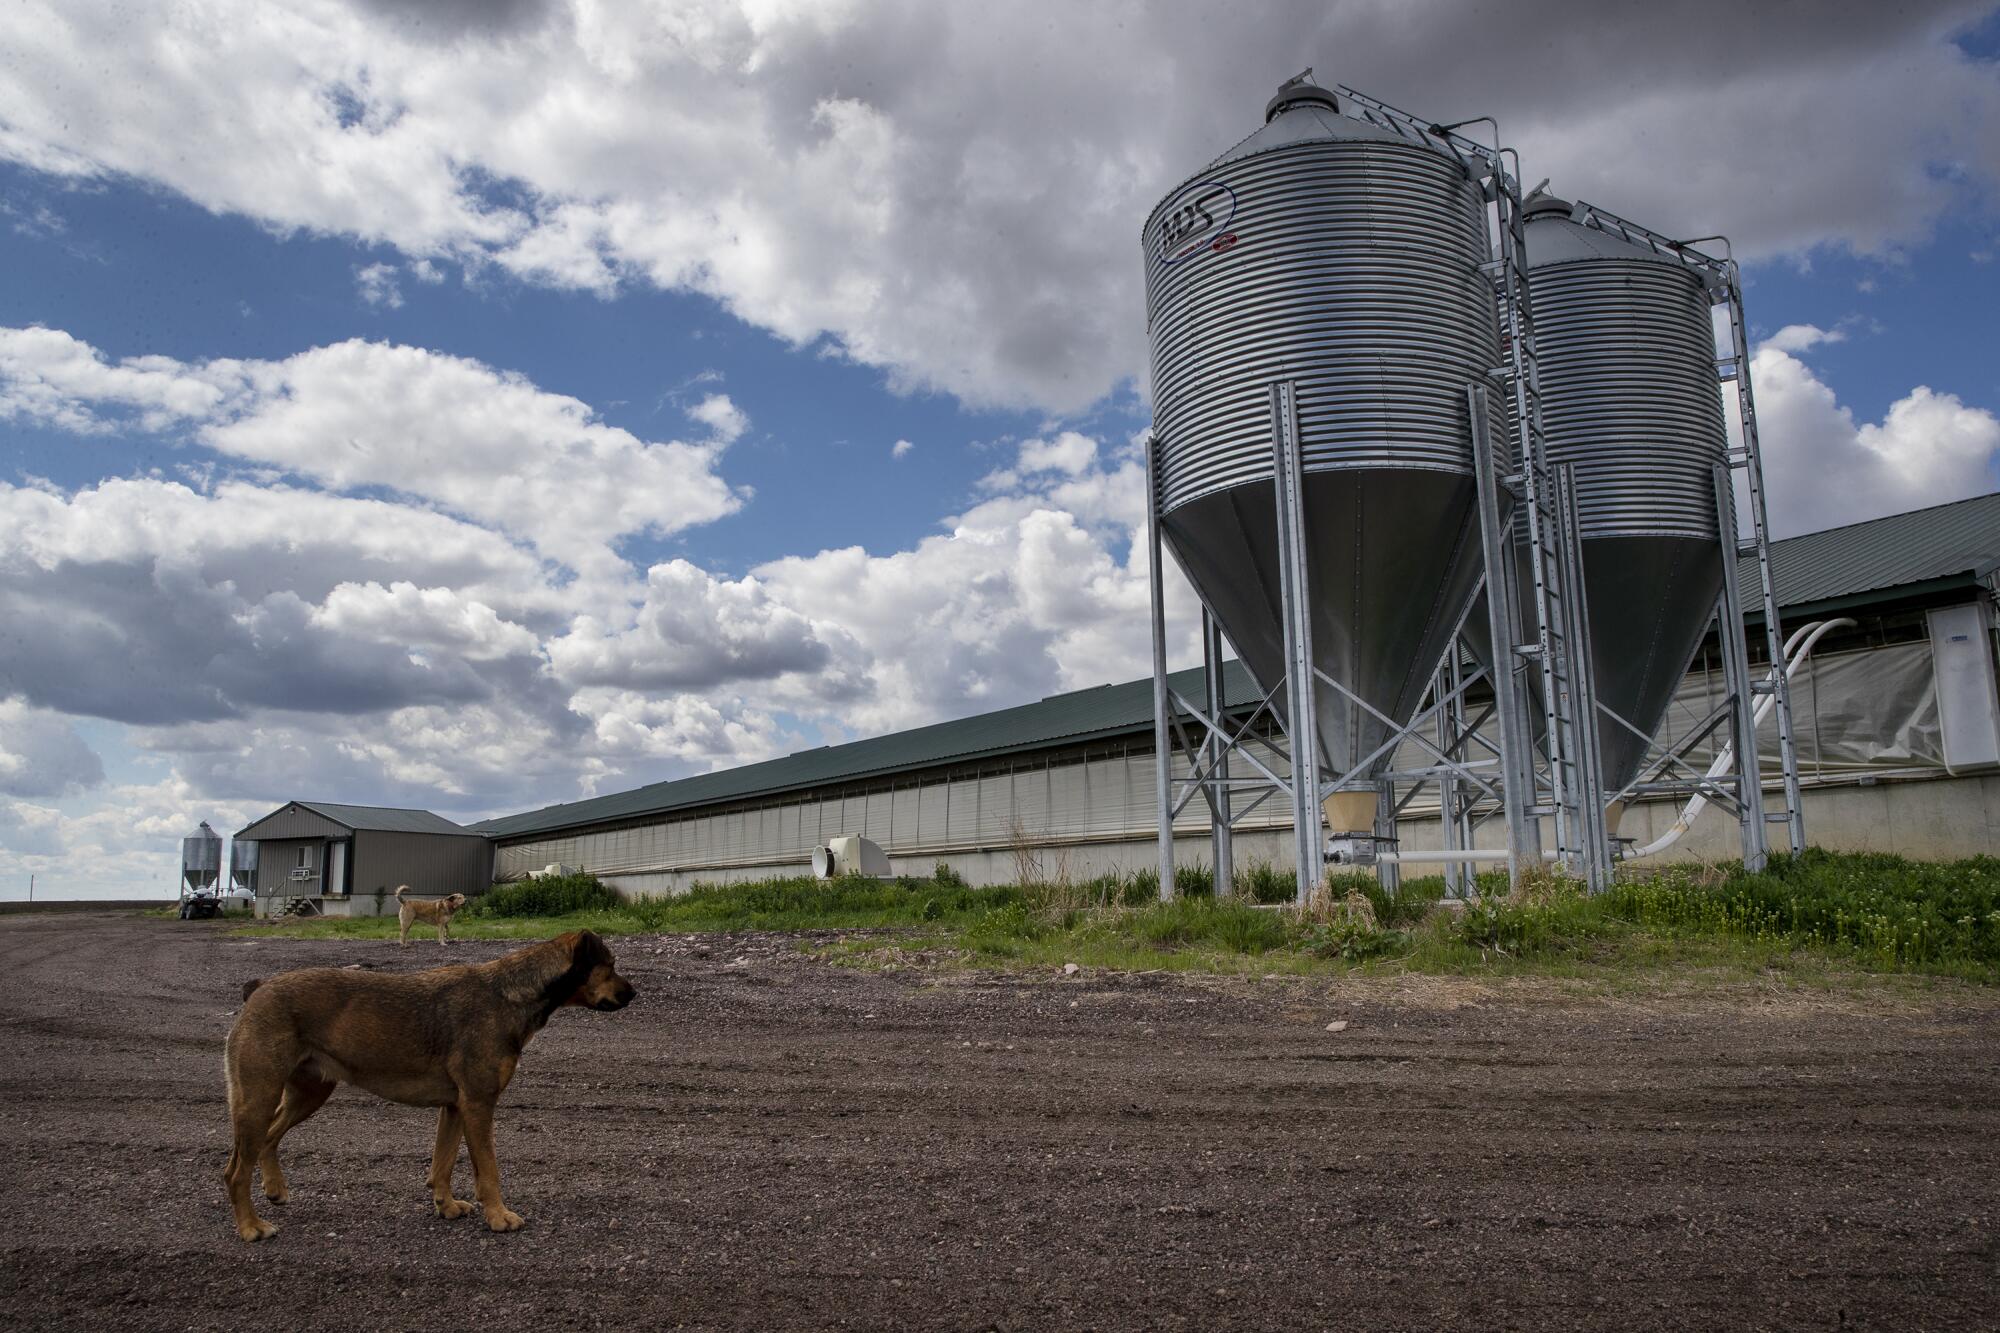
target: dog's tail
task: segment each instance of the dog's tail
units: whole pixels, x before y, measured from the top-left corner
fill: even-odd
[[[395,891],[395,896],[400,899],[409,891],[409,885],[401,885]]]
[[[242,989],[243,1000],[247,1001],[251,996],[262,984],[262,979],[251,979],[243,984]]]

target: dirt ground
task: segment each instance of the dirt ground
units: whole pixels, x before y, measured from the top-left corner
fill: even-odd
[[[1991,1327],[2000,1319],[2000,1002],[1971,987],[1876,1004],[1758,995],[1625,1002],[1561,1000],[1544,988],[1445,982],[1184,982],[1165,977],[867,975],[801,957],[795,938],[647,936],[614,943],[640,998],[619,1015],[563,1011],[529,1049],[499,1117],[507,1200],[529,1223],[511,1236],[432,1217],[424,1181],[434,1116],[346,1089],[284,1145],[293,1194],[275,1240],[251,1247],[234,1238],[218,1177],[226,1154],[221,1048],[243,980],[302,965],[435,966],[437,945],[234,938],[222,926],[106,914],[0,920],[0,1315],[10,1326],[139,1329],[258,1327],[1130,1328]],[[503,944],[461,943],[453,962],[495,957]]]

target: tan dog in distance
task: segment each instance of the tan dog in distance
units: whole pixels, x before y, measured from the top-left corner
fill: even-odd
[[[289,1187],[275,1154],[282,1137],[321,1108],[340,1082],[350,1082],[395,1103],[440,1108],[429,1180],[435,1212],[444,1219],[465,1216],[474,1206],[452,1197],[451,1182],[461,1137],[470,1151],[478,1205],[492,1231],[514,1231],[523,1221],[503,1203],[494,1144],[494,1111],[525,1046],[559,1008],[571,1005],[611,1012],[626,1007],[636,992],[599,936],[583,930],[529,946],[487,963],[396,974],[329,968],[299,970],[244,984],[245,1003],[226,1041],[225,1062],[233,1144],[223,1175],[239,1236],[248,1242],[266,1239],[278,1229],[254,1213],[249,1195],[252,1169],[261,1169],[265,1197],[274,1203],[286,1203]]]
[[[448,944],[448,926],[455,912],[463,907],[467,900],[463,893],[455,893],[441,899],[410,899],[405,897],[409,889],[408,885],[398,886],[395,895],[398,905],[399,929],[399,944],[406,948],[411,927],[418,921],[434,922],[440,945]]]

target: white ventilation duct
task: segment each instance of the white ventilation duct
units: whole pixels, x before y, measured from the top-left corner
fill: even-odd
[[[813,872],[816,878],[829,879],[843,876],[888,877],[891,873],[887,856],[880,846],[867,838],[854,835],[844,835],[830,839],[826,845],[814,847],[812,855]]]
[[[1854,626],[1855,622],[1847,617],[1806,624],[1793,632],[1784,648],[1786,678],[1790,679],[1809,658],[1813,648],[1821,637],[1835,629]],[[1677,842],[1708,803],[1706,795],[1697,794],[1691,798],[1673,825],[1654,842],[1627,852],[1621,859],[1629,861],[1658,854]],[[1733,742],[1722,745],[1705,775],[1712,779],[1728,773],[1733,765]],[[1775,694],[1760,695],[1753,718],[1753,725],[1762,722],[1769,714],[1775,702]]]

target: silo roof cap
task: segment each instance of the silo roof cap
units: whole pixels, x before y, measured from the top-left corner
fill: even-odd
[[[1412,143],[1395,131],[1341,111],[1336,97],[1331,91],[1312,84],[1288,83],[1267,103],[1266,124],[1209,163],[1205,171],[1212,171],[1234,161],[1304,144],[1349,141]],[[1426,144],[1441,153],[1446,150]]]
[[[1266,123],[1168,192],[1147,217],[1147,230],[1169,201],[1192,184],[1235,163],[1267,153],[1333,143],[1356,142],[1390,143],[1425,149],[1456,161],[1456,156],[1440,144],[1419,142],[1387,127],[1341,111],[1333,91],[1296,80],[1283,85],[1266,106]]]
[[[1523,218],[1530,226],[1525,237],[1526,260],[1530,270],[1550,265],[1591,260],[1636,260],[1686,268],[1677,256],[1660,253],[1647,246],[1595,227],[1586,226],[1572,220],[1573,204],[1552,195],[1537,193],[1523,203]]]
[[[1266,124],[1283,112],[1294,107],[1316,105],[1337,112],[1340,104],[1332,91],[1301,80],[1287,81],[1267,103],[1265,117]]]

